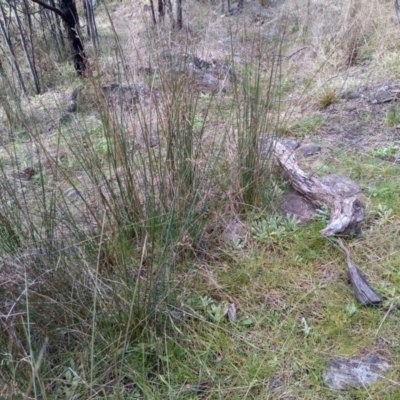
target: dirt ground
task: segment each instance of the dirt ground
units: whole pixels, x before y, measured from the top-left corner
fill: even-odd
[[[317,132],[317,136],[326,140],[331,143],[348,150],[368,152],[374,149],[391,146],[392,150],[386,157],[382,153],[382,158],[395,160],[399,154],[393,147],[400,146],[400,81],[394,81],[361,87],[351,91],[340,93],[338,101],[320,111],[327,118]]]

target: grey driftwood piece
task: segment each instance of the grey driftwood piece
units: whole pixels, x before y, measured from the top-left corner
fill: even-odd
[[[339,247],[342,249],[346,256],[346,262],[348,266],[348,274],[357,299],[359,302],[365,306],[381,304],[380,303],[384,300],[370,287],[362,273],[356,265],[351,261],[348,249],[344,246],[341,240],[339,238],[338,243]]]
[[[356,195],[348,197],[344,196],[333,188],[326,185],[319,179],[311,174],[304,171],[298,165],[295,154],[293,151],[277,141],[274,141],[274,155],[280,165],[289,177],[292,186],[309,200],[317,207],[321,207],[326,204],[329,207],[331,216],[328,224],[321,232],[322,235],[327,237],[348,232],[356,233],[360,233],[361,229],[360,227],[364,215],[363,204]]]

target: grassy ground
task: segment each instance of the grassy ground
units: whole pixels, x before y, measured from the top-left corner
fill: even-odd
[[[400,145],[397,133],[398,113],[396,101],[375,105],[368,100],[389,83],[398,84],[398,27],[391,1],[301,2],[290,0],[264,8],[250,0],[241,15],[223,16],[219,7],[205,2],[185,2],[183,32],[171,30],[168,19],[154,29],[145,3],[112,3],[95,11],[102,50],[96,55],[87,43],[93,70],[85,80],[76,79],[68,62],[54,62],[45,93],[19,98],[3,76],[0,163],[0,396],[10,399],[400,399],[399,304],[400,277],[398,244],[400,207],[400,166],[395,161]],[[345,258],[335,244],[318,233],[327,223],[327,214],[304,226],[279,212],[279,199],[289,185],[269,156],[260,157],[257,140],[266,132],[322,145],[322,153],[300,161],[303,168],[320,175],[339,172],[357,181],[364,188],[365,212],[362,237],[345,240],[353,259],[384,299],[384,305],[368,309],[358,304],[347,278]],[[336,357],[369,353],[381,356],[391,365],[388,374],[373,386],[340,392],[326,388],[321,375],[328,361]],[[171,63],[187,63],[183,54],[195,55],[217,66],[226,64],[216,90],[194,81]],[[134,85],[145,82],[156,94],[128,105],[102,96],[100,86],[113,84]],[[65,116],[71,91],[79,87],[78,112]],[[343,92],[364,91],[351,107]],[[228,236],[226,226],[240,220],[239,235]],[[236,309],[236,320],[226,316]]]

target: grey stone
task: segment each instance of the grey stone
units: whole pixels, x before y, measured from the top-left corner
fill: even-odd
[[[328,186],[333,188],[336,192],[343,196],[343,197],[348,198],[353,196],[362,194],[362,188],[354,181],[346,176],[339,174],[330,174],[319,178],[322,183]],[[360,195],[360,201],[361,197]]]
[[[146,133],[139,136],[135,143],[135,147],[136,149],[145,148],[149,147],[152,148],[156,147],[159,143],[160,142],[160,138],[158,134],[154,132],[149,133],[151,134]]]
[[[357,109],[359,105],[358,101],[354,100],[350,100],[344,105],[344,109],[347,111],[353,111]]]
[[[341,94],[340,97],[342,99],[348,100],[357,99],[361,97],[361,94],[359,92],[350,90]]]
[[[399,152],[394,154],[393,155],[393,159],[394,163],[399,164],[400,164],[400,154]]]
[[[366,356],[340,358],[329,362],[322,375],[325,383],[328,386],[332,389],[341,390],[346,390],[351,388],[366,387],[376,382],[383,377],[385,373],[389,370],[389,365],[387,361],[377,356],[371,354]]]
[[[321,151],[321,146],[313,144],[307,144],[309,145],[304,145],[299,148],[298,151],[304,156],[310,156],[315,154]]]
[[[272,149],[273,141],[275,140],[289,148],[293,150],[296,150],[300,145],[301,144],[297,141],[292,139],[281,138],[277,137],[274,133],[265,133],[267,134],[260,135],[258,139],[258,142],[259,150],[262,156],[268,156],[270,153]]]
[[[223,233],[226,239],[230,241],[237,240],[245,240],[247,236],[247,228],[244,223],[240,221],[238,217],[234,216],[228,222],[225,228]]]
[[[295,150],[300,147],[300,143],[298,141],[290,139],[278,139],[279,142],[287,147],[291,148],[291,149]]]
[[[101,91],[106,101],[110,104],[121,107],[127,111],[132,109],[133,105],[137,103],[142,100],[150,101],[157,100],[158,96],[158,89],[149,87],[146,83],[140,82],[133,85],[122,85],[115,83],[109,85],[105,85],[101,87]]]
[[[301,222],[305,223],[310,221],[314,219],[316,215],[316,207],[308,200],[291,186],[290,186],[287,192],[285,193],[283,201],[280,207],[283,212],[292,216],[296,216]]]
[[[81,197],[81,195],[79,191],[72,187],[70,187],[64,191],[64,195],[69,198],[73,201],[78,201]]]

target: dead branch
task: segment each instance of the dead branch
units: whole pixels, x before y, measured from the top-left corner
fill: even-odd
[[[344,197],[331,188],[324,184],[316,177],[302,170],[299,166],[293,151],[277,141],[274,142],[274,153],[275,157],[288,176],[294,188],[303,195],[315,205],[320,207],[325,204],[330,208],[330,220],[328,224],[320,233],[324,236],[329,236],[350,231],[356,233],[360,232],[360,225],[364,215],[363,206],[361,202],[356,196],[348,197]]]
[[[356,298],[365,306],[378,304],[382,302],[382,298],[370,287],[366,280],[364,276],[357,266],[351,261],[348,249],[344,246],[341,240],[339,238],[338,243],[339,246],[346,255],[346,262],[348,266],[348,272],[351,283],[355,293]]]

